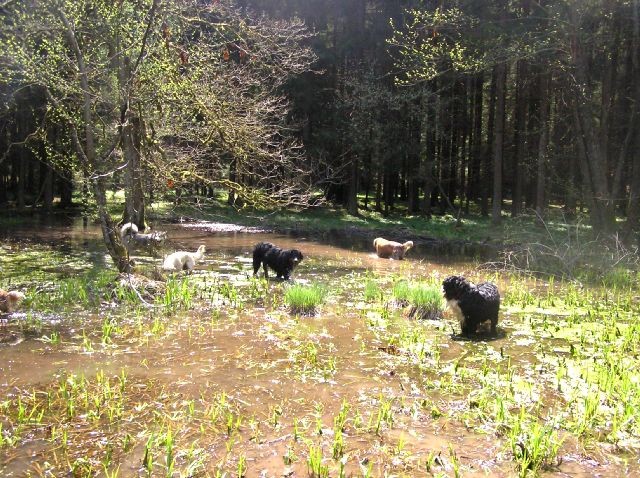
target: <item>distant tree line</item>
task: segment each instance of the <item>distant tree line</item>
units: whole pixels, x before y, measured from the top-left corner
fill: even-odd
[[[3,35],[26,44],[25,26],[45,21],[62,27],[55,34],[66,40],[61,14],[74,6],[75,21],[98,15],[94,35],[124,30],[127,34],[113,35],[104,47],[105,60],[120,40],[139,50],[130,58],[115,54],[110,65],[117,74],[94,79],[92,98],[112,96],[112,101],[90,101],[92,129],[98,133],[115,124],[120,145],[114,170],[125,156],[133,178],[142,170],[149,184],[128,180],[129,195],[139,183],[139,195],[148,195],[152,185],[158,191],[197,191],[210,196],[214,187],[228,189],[230,203],[258,202],[278,193],[304,203],[315,186],[325,198],[357,215],[363,208],[427,216],[449,212],[488,215],[498,224],[502,216],[534,211],[543,219],[552,205],[570,217],[584,210],[598,231],[631,233],[640,229],[640,131],[638,125],[640,94],[640,0],[491,0],[487,1],[349,0],[276,0],[119,2],[119,16],[102,12],[103,2],[51,2],[36,2],[50,15],[36,18],[14,7],[1,7],[27,19],[16,32],[16,17],[5,17]],[[81,98],[61,87],[56,95],[14,65],[21,62],[5,54],[7,70],[21,73],[3,76],[0,89],[3,98],[0,122],[0,203],[12,200],[20,208],[28,201],[50,205],[54,193],[69,203],[72,174],[95,177],[95,171],[67,158],[75,152],[72,123],[55,98]],[[205,58],[203,42],[215,50],[215,58]],[[100,152],[108,154],[110,143],[106,135]],[[125,63],[145,59],[136,71]],[[295,19],[302,19],[311,35],[305,34]],[[260,25],[262,35],[242,25]],[[90,47],[89,34],[79,46]],[[295,33],[295,41],[287,44],[288,33]],[[310,50],[317,58],[309,69]],[[76,124],[81,141],[86,133]],[[187,20],[194,11],[199,21]],[[6,52],[18,47],[8,42]]]
[[[638,106],[640,102],[640,25],[638,0],[514,0],[468,1],[333,0],[245,1],[246,5],[272,16],[300,16],[316,34],[311,43],[319,59],[315,73],[307,73],[290,85],[307,153],[313,157],[327,158],[340,179],[325,183],[326,197],[344,205],[355,215],[362,206],[388,213],[401,204],[407,213],[428,215],[449,211],[478,212],[499,222],[503,212],[516,216],[528,209],[544,217],[549,205],[561,206],[569,216],[580,210],[588,211],[592,224],[605,232],[619,229],[616,217],[627,218],[622,227],[628,232],[638,229],[640,206],[640,131],[638,127]],[[364,193],[364,204],[356,201]]]

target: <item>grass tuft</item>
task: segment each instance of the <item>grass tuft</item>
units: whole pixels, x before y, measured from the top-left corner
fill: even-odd
[[[291,313],[301,315],[314,315],[316,312],[318,307],[324,300],[327,294],[326,288],[316,284],[309,286],[305,286],[296,284],[288,287],[285,293],[285,301],[290,309]]]
[[[397,281],[393,287],[393,295],[397,305],[403,307],[410,306],[409,317],[413,319],[433,320],[440,316],[444,308],[442,293],[438,286],[427,284],[411,284],[406,281]]]

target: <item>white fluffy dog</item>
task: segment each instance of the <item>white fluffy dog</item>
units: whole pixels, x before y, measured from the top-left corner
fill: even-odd
[[[201,260],[204,256],[206,249],[205,245],[200,245],[197,252],[193,253],[184,251],[178,251],[171,254],[165,258],[163,265],[163,269],[169,271],[178,271],[185,270],[189,271],[193,270],[197,262]]]

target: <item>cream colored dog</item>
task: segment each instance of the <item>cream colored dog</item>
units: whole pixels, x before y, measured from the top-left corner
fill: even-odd
[[[10,292],[0,289],[0,313],[10,313],[14,311],[18,305],[25,297],[23,293],[16,291],[10,291]]]
[[[163,265],[163,269],[169,271],[176,271],[185,270],[190,271],[194,268],[196,263],[201,260],[204,256],[206,249],[205,245],[200,245],[197,252],[193,253],[184,251],[178,251],[171,254],[165,258]]]
[[[403,259],[407,251],[413,246],[413,242],[409,241],[402,243],[387,240],[379,237],[374,240],[373,243],[377,255],[381,258],[390,258],[399,260]]]

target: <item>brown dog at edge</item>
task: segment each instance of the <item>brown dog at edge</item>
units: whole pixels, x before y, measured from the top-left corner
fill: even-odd
[[[23,293],[15,291],[6,291],[0,288],[0,313],[10,313],[14,311],[18,305],[25,297]]]
[[[379,258],[390,258],[398,260],[402,260],[407,251],[413,246],[413,241],[408,241],[401,243],[387,240],[381,237],[374,239],[373,244]]]

